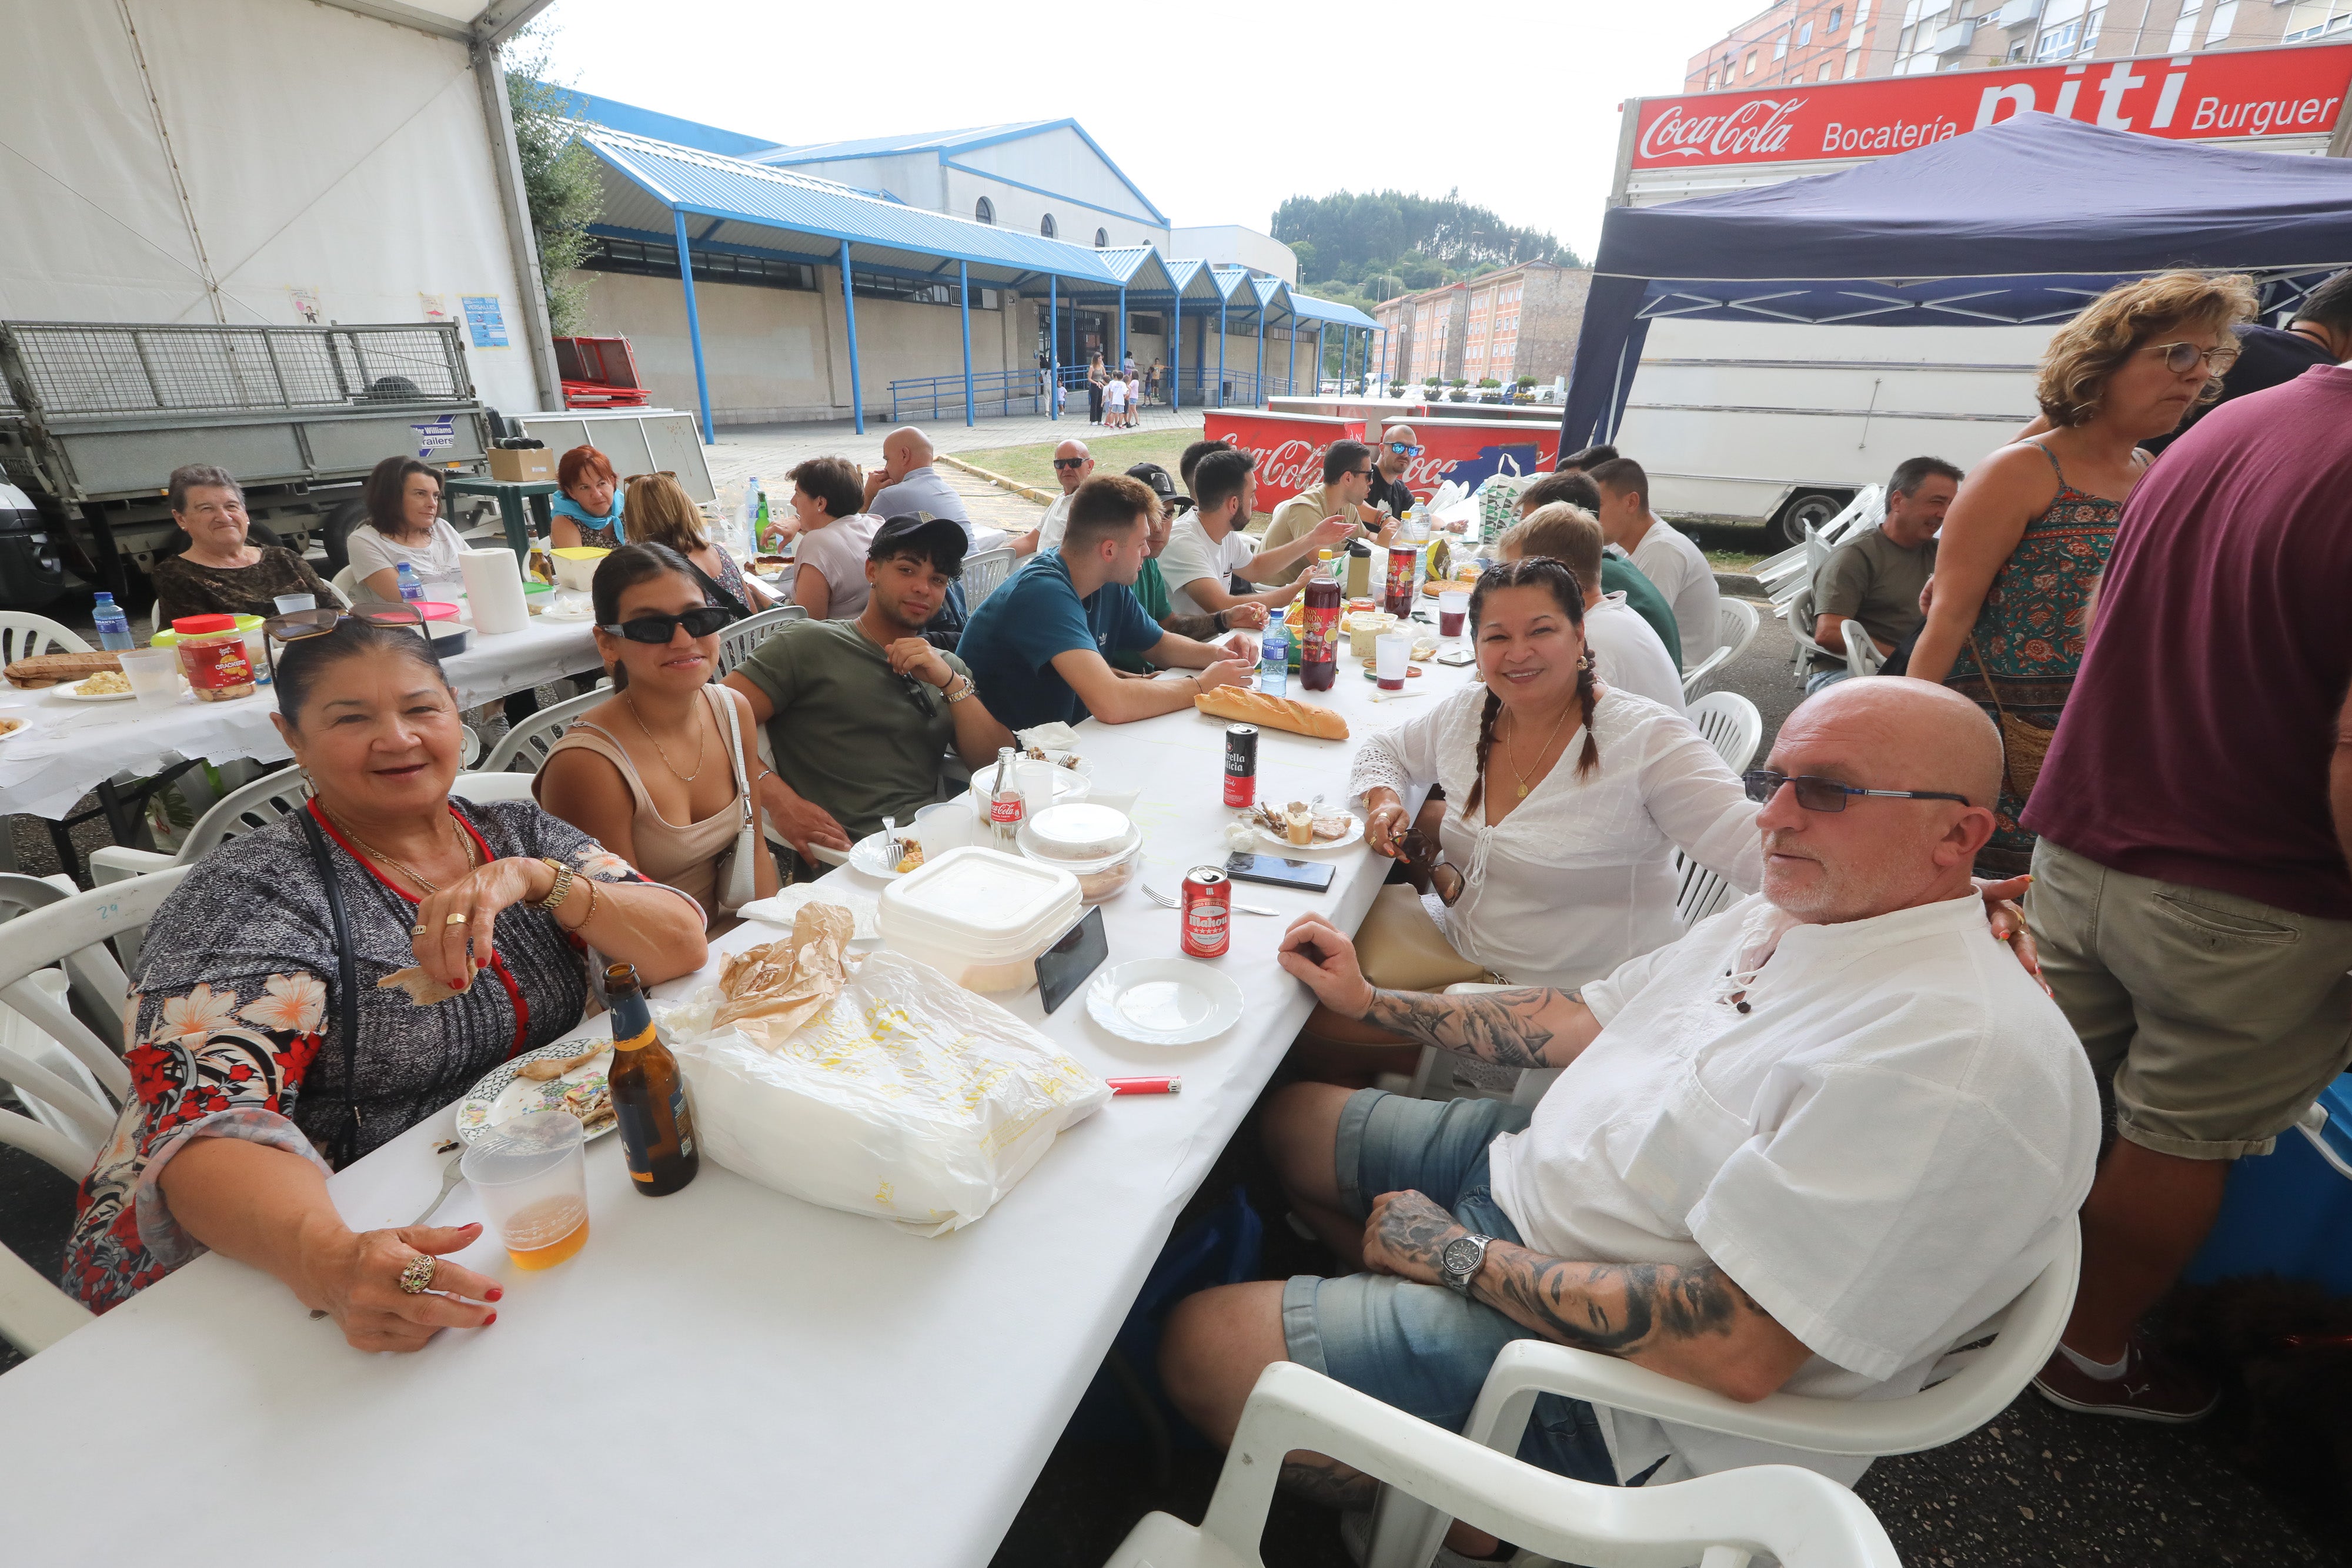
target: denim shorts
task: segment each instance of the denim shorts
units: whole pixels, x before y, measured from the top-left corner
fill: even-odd
[[[1504,1314],[1440,1285],[1417,1283],[1385,1275],[1362,1274],[1339,1279],[1297,1276],[1286,1282],[1282,1301],[1287,1358],[1452,1432],[1463,1429],[1496,1357],[1510,1340],[1538,1337]],[[1364,1089],[1342,1108],[1334,1154],[1342,1204],[1358,1218],[1365,1218],[1375,1197],[1391,1191],[1416,1190],[1446,1207],[1472,1231],[1517,1244],[1520,1236],[1492,1197],[1487,1149],[1497,1135],[1524,1128],[1531,1110],[1492,1100],[1424,1101]],[[1539,1468],[1580,1480],[1614,1485],[1618,1479],[1592,1409],[1586,1402],[1547,1394],[1538,1397],[1517,1457]]]

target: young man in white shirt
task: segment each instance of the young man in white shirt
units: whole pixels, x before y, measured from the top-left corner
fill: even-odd
[[[1997,731],[1971,703],[1924,683],[1865,678],[1810,699],[1784,724],[1767,768],[1750,775],[1765,861],[1763,891],[1578,993],[1535,988],[1455,997],[1376,990],[1363,979],[1349,940],[1313,915],[1285,937],[1280,962],[1333,1010],[1490,1062],[1565,1071],[1533,1110],[1483,1099],[1440,1103],[1303,1082],[1267,1104],[1264,1136],[1292,1207],[1359,1275],[1222,1287],[1190,1298],[1169,1319],[1160,1361],[1171,1396],[1213,1440],[1229,1441],[1252,1383],[1268,1362],[1293,1359],[1456,1431],[1504,1344],[1532,1336],[1613,1355],[1743,1402],[1782,1389],[1831,1398],[1895,1397],[1922,1387],[1938,1359],[2033,1279],[2060,1249],[2092,1177],[2100,1138],[2096,1087],[2063,1014],[1990,931],[1969,866],[1990,831],[2001,762]],[[1585,1480],[1625,1485],[1765,1462],[1799,1463],[1852,1485],[1867,1461],[1801,1452],[1546,1396],[1520,1456]],[[1340,1507],[1369,1502],[1370,1479],[1318,1456],[1286,1461],[1285,1479]]]
[[[1586,474],[1601,492],[1602,506],[1598,517],[1608,543],[1622,549],[1674,607],[1685,669],[1694,668],[1714,652],[1719,642],[1719,595],[1712,567],[1696,543],[1658,518],[1649,507],[1650,489],[1645,471],[1633,459],[1616,458],[1591,468]]]
[[[1246,453],[1229,449],[1211,453],[1202,459],[1192,476],[1196,509],[1175,522],[1169,543],[1158,559],[1175,613],[1213,614],[1245,603],[1260,603],[1271,612],[1287,605],[1304,587],[1304,576],[1286,586],[1239,595],[1230,591],[1232,577],[1252,583],[1272,577],[1297,560],[1312,560],[1319,549],[1335,548],[1356,532],[1356,525],[1342,518],[1328,518],[1288,543],[1261,551],[1244,531],[1255,511],[1254,459]]]
[[[1538,507],[1503,533],[1496,547],[1506,561],[1528,556],[1548,556],[1566,563],[1584,591],[1583,637],[1594,661],[1594,674],[1604,685],[1655,701],[1681,716],[1688,714],[1680,674],[1656,632],[1628,604],[1624,592],[1602,592],[1602,533],[1591,514],[1561,501]]]

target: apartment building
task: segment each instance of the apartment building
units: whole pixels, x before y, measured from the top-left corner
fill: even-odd
[[[1486,378],[1507,383],[1527,375],[1545,382],[1568,372],[1591,280],[1591,270],[1533,262],[1381,303],[1372,313],[1384,332],[1381,365],[1390,380],[1415,384],[1433,376],[1445,382],[1460,378],[1475,385]]]
[[[2352,0],[1778,0],[1689,59],[1684,91],[1751,89],[1853,78],[1929,73],[2020,63],[2041,63],[2352,40]]]

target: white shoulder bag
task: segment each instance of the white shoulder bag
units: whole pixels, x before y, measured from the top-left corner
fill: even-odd
[[[719,685],[717,697],[724,712],[730,759],[735,779],[741,823],[733,846],[719,857],[714,886],[720,913],[730,915],[757,898],[756,857],[765,852],[761,839],[760,813],[745,768],[736,695],[731,690]]]

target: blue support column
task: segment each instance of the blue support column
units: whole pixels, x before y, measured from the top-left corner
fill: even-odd
[[[1118,357],[1110,369],[1123,374],[1127,350],[1128,319],[1126,286],[1121,284],[1118,293],[1118,328],[1116,336]]]
[[[849,244],[845,239],[839,246],[839,266],[845,308],[855,432],[862,435],[865,432],[860,371]]]
[[[972,374],[969,305],[968,265],[959,260],[959,298],[962,344],[965,420],[968,427],[977,423]]]
[[[1048,329],[1049,352],[1049,377],[1045,391],[1050,419],[1058,420],[1059,396],[1058,364],[1058,329],[1057,277],[1049,277],[1049,302]]]
[[[678,254],[684,300],[696,375],[703,441],[707,444],[714,441],[705,361],[693,280],[686,214],[680,211],[674,213],[676,241]]]
[[[1262,303],[1257,312],[1256,331],[1256,344],[1257,348],[1255,401],[1257,406],[1264,407],[1266,400],[1265,382],[1265,310]]]
[[[1217,407],[1224,408],[1225,373],[1226,301],[1221,297],[1218,320],[1219,326]]]
[[[1286,391],[1287,395],[1296,396],[1296,350],[1297,331],[1297,318],[1293,315],[1286,332],[1287,354],[1286,372]]]
[[[1170,367],[1170,406],[1172,413],[1181,408],[1181,296],[1180,289],[1171,295]]]

